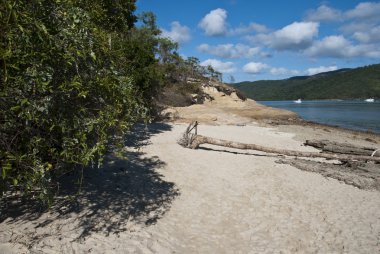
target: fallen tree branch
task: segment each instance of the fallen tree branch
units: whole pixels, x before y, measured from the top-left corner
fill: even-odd
[[[318,173],[325,177],[333,178],[343,182],[346,184],[354,186],[361,189],[371,190],[376,189],[374,190],[380,191],[380,173],[379,166],[373,163],[357,162],[349,162],[339,165],[332,164],[330,163],[313,161],[305,159],[296,158],[294,159],[281,159],[276,161],[276,163],[285,164],[291,165],[301,170],[305,171]]]
[[[334,159],[342,161],[369,161],[380,162],[380,158],[378,157],[358,155],[338,154],[325,153],[311,152],[306,152],[272,148],[254,144],[248,144],[220,139],[213,138],[200,135],[194,135],[189,132],[185,132],[181,140],[182,140],[181,145],[192,149],[197,149],[200,145],[204,144],[208,144],[232,148],[248,150],[255,150],[264,152],[269,153],[279,154],[289,156],[304,157],[319,158]],[[187,129],[188,130],[195,124],[191,123]]]
[[[327,140],[305,140],[307,141],[303,144],[310,146],[321,149],[324,152],[334,153],[345,154],[349,154],[362,155],[380,157],[380,152],[374,152],[378,149],[371,147],[367,147],[355,146],[350,144],[342,143],[335,142]]]

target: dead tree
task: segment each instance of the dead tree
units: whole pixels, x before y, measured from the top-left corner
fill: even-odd
[[[200,145],[204,144],[208,144],[232,148],[250,150],[255,150],[275,154],[279,154],[288,156],[305,157],[319,158],[334,159],[342,161],[369,161],[380,162],[380,157],[369,156],[361,155],[337,154],[328,153],[320,152],[306,152],[289,150],[273,148],[268,147],[254,144],[248,144],[220,139],[213,138],[200,135],[197,134],[197,122],[192,122],[187,129],[181,138],[178,143],[183,146],[193,149],[197,149]],[[191,133],[192,130],[195,130],[195,134]]]
[[[380,150],[373,147],[367,147],[355,146],[350,144],[342,143],[335,142],[327,140],[306,140],[305,145],[311,146],[320,149],[324,152],[334,153],[341,154],[351,154],[360,155],[371,156],[380,157]]]

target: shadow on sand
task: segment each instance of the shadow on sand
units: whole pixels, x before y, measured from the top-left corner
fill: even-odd
[[[78,185],[74,183],[82,176],[81,169],[60,180],[61,187],[55,203],[48,211],[43,211],[35,205],[28,204],[28,202],[17,202],[13,205],[9,202],[3,206],[0,215],[0,222],[12,223],[18,221],[28,221],[35,220],[36,224],[35,228],[52,226],[56,228],[61,226],[58,221],[65,221],[66,225],[71,219],[80,233],[77,239],[89,236],[96,231],[105,234],[117,233],[128,230],[128,222],[137,223],[152,224],[162,217],[170,207],[173,200],[179,193],[174,183],[165,181],[157,170],[166,164],[157,157],[150,157],[138,151],[127,151],[124,159],[108,156],[103,167],[98,169],[90,168],[83,170],[83,182],[81,190],[78,194]],[[150,137],[159,133],[171,130],[171,126],[164,124],[152,124],[147,127],[138,125],[133,133],[125,139],[127,144],[135,146],[140,146],[148,143]],[[50,216],[44,216],[47,212]]]

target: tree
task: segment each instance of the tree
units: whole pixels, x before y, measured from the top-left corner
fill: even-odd
[[[111,137],[120,137],[137,121],[148,120],[147,105],[150,99],[147,95],[154,89],[154,71],[156,42],[154,38],[158,31],[153,31],[152,19],[144,19],[147,25],[138,31],[134,26],[136,19],[134,15],[135,1],[94,0],[70,1],[55,1],[37,0],[31,1],[1,0],[0,11],[0,66],[0,162],[1,168],[0,193],[10,190],[18,190],[25,194],[36,193],[43,201],[49,201],[54,192],[54,178],[69,169],[100,163]],[[144,39],[148,39],[145,45],[137,45]],[[138,48],[137,54],[131,51]],[[112,48],[109,42],[112,38]]]
[[[177,62],[179,56],[178,55],[176,52],[178,48],[178,43],[176,43],[167,38],[159,38],[158,43],[159,44],[158,46],[160,63],[163,64],[173,63]]]
[[[198,58],[194,57],[188,57],[186,61],[185,61],[190,70],[191,76],[194,77],[198,74],[199,66],[200,66],[200,62]]]
[[[229,76],[230,82],[231,84],[235,83],[235,79],[233,75],[231,75]]]
[[[223,82],[223,74],[221,72],[217,71],[215,71],[215,76],[214,76],[218,81]]]
[[[205,75],[209,76],[210,79],[216,79],[220,81],[221,83],[222,81],[222,73],[217,71],[210,65],[208,65],[207,68],[207,72],[206,72],[207,74]]]

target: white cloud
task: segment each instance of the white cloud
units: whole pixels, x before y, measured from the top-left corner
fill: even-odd
[[[320,21],[342,21],[345,23],[338,29],[345,35],[334,35],[326,37],[319,41],[315,41],[311,47],[305,50],[305,53],[314,57],[324,57],[347,58],[360,57],[379,58],[380,54],[380,2],[361,2],[354,7],[354,8],[344,12],[339,10],[333,9],[324,5],[320,6],[317,10],[309,11],[309,12],[306,18],[309,20]],[[350,38],[350,40],[345,38]]]
[[[339,29],[345,36],[353,38],[362,43],[380,43],[380,2],[361,2],[352,9],[348,10],[344,12],[343,11],[331,8],[325,5],[321,5],[318,9],[309,11],[306,16],[306,20],[319,21],[344,21],[343,25]]]
[[[318,67],[306,69],[308,70],[306,71],[308,75],[313,75],[324,72],[333,71],[338,69],[338,67],[336,66],[320,66]]]
[[[253,22],[252,22],[247,26],[241,26],[231,30],[227,33],[230,35],[236,35],[245,34],[253,32],[262,33],[266,33],[270,30],[264,25],[263,25]]]
[[[236,71],[235,64],[232,62],[223,62],[216,59],[208,59],[200,63],[201,66],[211,66],[216,70],[222,73],[234,73],[232,72]]]
[[[299,75],[300,73],[299,71],[295,70],[290,70],[286,68],[281,67],[279,68],[271,68],[270,71],[271,74],[276,76],[291,75]]]
[[[257,74],[261,73],[266,70],[269,70],[269,73],[274,76],[281,76],[298,75],[301,73],[297,70],[291,70],[286,68],[280,67],[272,67],[264,63],[258,62],[250,62],[243,66],[243,71],[250,74]]]
[[[216,36],[225,35],[227,31],[226,22],[227,15],[227,11],[223,9],[219,8],[214,10],[213,10],[204,17],[199,24],[199,25],[204,31],[206,35],[211,36]]]
[[[366,30],[358,31],[353,34],[353,37],[357,40],[363,43],[380,43],[380,26],[379,26]]]
[[[306,16],[306,20],[311,21],[338,21],[342,19],[342,12],[339,10],[334,9],[329,7],[325,5],[321,5],[318,9],[308,11]]]
[[[344,12],[340,10],[332,8],[324,4],[319,7],[315,10],[309,10],[306,14],[305,19],[309,21],[336,21],[359,20],[364,21],[375,20],[380,21],[380,2],[364,2],[360,3],[352,9]]]
[[[309,49],[305,50],[305,54],[314,57],[331,57],[340,58],[361,57],[380,58],[380,49],[375,45],[368,44],[354,45],[348,40],[341,35],[335,36],[329,36],[319,41],[316,41]]]
[[[243,71],[250,74],[256,74],[260,73],[264,70],[270,67],[266,64],[258,62],[250,62],[243,66]]]
[[[358,19],[362,20],[364,19],[368,20],[370,19],[374,19],[378,21],[380,20],[380,14],[379,16],[380,10],[380,2],[362,2],[357,5],[354,9],[350,10],[345,13],[346,18],[353,19]]]
[[[272,48],[279,50],[299,50],[304,49],[311,45],[314,37],[316,37],[318,34],[319,23],[315,22],[295,22],[281,29],[269,34],[260,34],[256,36],[251,37],[254,42],[258,42]]]
[[[344,33],[345,34],[353,34],[358,31],[365,31],[370,30],[373,26],[373,24],[364,22],[352,22],[346,24],[341,27],[340,26],[340,31]]]
[[[332,57],[343,57],[347,56],[348,52],[345,50],[351,46],[351,43],[341,35],[337,36],[333,35],[335,36],[330,36],[326,37],[323,39],[314,43],[310,48],[305,51],[306,54],[315,57],[315,56]]]
[[[171,29],[170,31],[164,30],[166,29],[161,29],[162,31],[161,37],[168,38],[169,38],[172,40],[181,44],[187,42],[191,39],[190,30],[187,26],[183,26],[177,21],[175,21],[171,23]]]
[[[372,58],[379,58],[380,60],[380,51],[378,46],[376,45],[367,45],[362,47],[366,52],[365,56]]]
[[[208,44],[202,44],[198,46],[198,50],[201,52],[211,54],[219,57],[226,58],[239,58],[246,57],[248,58],[253,56],[259,53],[260,49],[257,47],[253,48],[243,44],[221,44],[214,46],[212,46]]]
[[[380,2],[362,2],[357,5],[354,9],[349,10],[344,13],[344,17],[348,23],[344,24],[340,29],[346,36],[351,36],[355,39],[362,43],[380,43]]]
[[[359,42],[364,44],[379,43],[380,43],[380,24],[376,24],[371,22],[352,22],[348,24],[341,27],[340,30],[347,36],[349,36],[353,38]],[[378,47],[380,48],[380,44]]]

